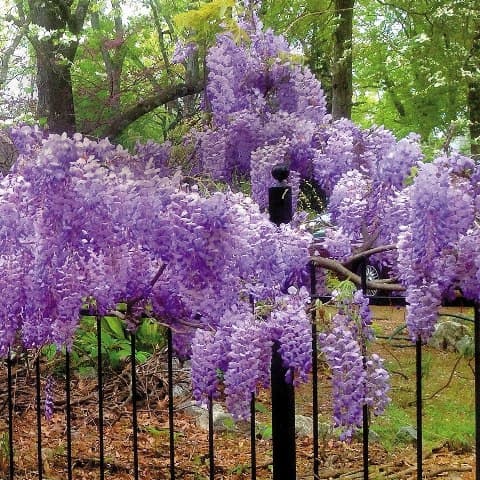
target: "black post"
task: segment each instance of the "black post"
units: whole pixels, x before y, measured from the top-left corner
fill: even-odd
[[[273,480],[296,480],[296,453],[295,430],[295,411],[294,388],[292,384],[285,381],[285,377],[288,370],[283,367],[282,360],[279,350],[280,345],[275,341],[273,348],[271,374],[272,418],[272,439],[273,461]]]
[[[474,359],[475,373],[475,423],[476,445],[476,477],[474,478],[480,479],[480,380],[480,323],[480,305],[475,301],[474,308],[474,337],[475,355]]]
[[[41,353],[37,352],[37,356],[35,361],[36,381],[36,407],[37,429],[37,454],[38,476],[39,480],[42,480],[43,476],[43,470],[42,447],[42,431],[41,420],[42,416],[41,411],[41,385],[40,362],[40,354]]]
[[[214,446],[214,430],[213,407],[213,397],[211,396],[209,397],[208,406],[208,440],[209,462],[209,480],[214,480],[215,476],[215,469]]]
[[[416,414],[417,440],[416,444],[417,454],[417,479],[422,480],[423,476],[423,420],[422,415],[423,411],[422,390],[422,341],[420,337],[416,341]]]
[[[255,392],[251,394],[250,409],[250,438],[251,444],[250,442],[251,450],[251,479],[256,480],[256,404]]]
[[[316,289],[316,266],[314,261],[310,261],[311,303],[311,320],[312,324],[311,328],[312,336],[312,409],[313,431],[313,462],[314,479],[318,479],[319,475],[319,466],[320,462],[319,455],[319,437],[318,426],[319,422],[318,413],[318,354],[317,331],[315,303]]]
[[[103,371],[102,358],[101,317],[97,315],[96,319],[97,331],[97,377],[98,399],[98,423],[99,445],[99,460],[100,480],[104,480],[105,476],[105,466],[104,443],[104,414],[103,405],[104,401],[103,388]]]
[[[67,475],[68,480],[72,480],[73,476],[72,453],[72,441],[71,418],[71,365],[70,352],[67,347],[65,357],[65,362],[66,376],[65,380],[66,400],[66,429],[67,451]]]
[[[277,181],[277,185],[273,186],[269,188],[269,212],[270,220],[277,225],[290,222],[293,216],[292,205],[292,188],[285,183],[289,175],[289,170],[287,166],[283,165],[277,165],[272,170],[272,175]]]
[[[251,395],[250,406],[250,436],[251,458],[251,480],[256,480],[256,457],[257,459],[256,450],[256,393],[252,391]],[[255,299],[252,293],[251,295],[250,293],[249,298],[253,316],[255,317]]]
[[[12,480],[14,479],[14,456],[13,433],[13,389],[12,368],[12,364],[11,353],[10,348],[8,352],[7,363],[7,371],[8,393],[7,391],[8,399],[8,431],[9,439],[8,437],[9,455],[9,479]]]
[[[363,479],[368,480],[369,476],[369,410],[368,405],[364,404],[362,414],[362,430],[363,452]],[[363,294],[366,295],[367,289],[367,262],[364,256],[361,261],[361,286]],[[362,346],[361,344],[364,365],[364,369],[366,369],[366,364],[367,346],[362,334],[361,338]]]
[[[170,465],[170,480],[175,480],[175,447],[174,424],[174,410],[173,387],[173,341],[171,328],[167,328],[167,352],[168,374],[168,401],[169,423],[169,443]]]
[[[273,480],[296,480],[295,412],[294,388],[292,384],[286,382],[285,377],[288,370],[284,368],[279,349],[280,345],[275,341],[272,352],[271,376],[272,416],[272,434]],[[270,220],[277,225],[290,222],[293,216],[291,187],[286,184],[290,169],[285,165],[277,165],[272,170],[272,175],[278,184],[269,188],[269,212]]]
[[[132,403],[132,423],[133,445],[133,471],[135,480],[139,480],[139,470],[138,447],[138,425],[137,402],[137,387],[136,364],[136,334],[133,330],[130,334],[131,336],[131,379],[132,385],[131,384]]]

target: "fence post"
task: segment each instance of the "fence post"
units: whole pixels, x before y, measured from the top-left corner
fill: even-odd
[[[476,448],[475,450],[476,454],[476,466],[475,468],[476,474],[475,478],[480,479],[480,377],[480,306],[477,300],[474,304],[474,342],[475,350],[474,354],[475,378],[474,384],[475,392],[475,426]]]
[[[12,365],[12,353],[10,347],[8,351],[7,362],[7,377],[8,389],[7,396],[8,404],[8,441],[9,449],[8,447],[9,457],[9,480],[14,480],[14,473],[15,469],[14,460],[14,449],[13,436],[14,432],[13,423],[13,415],[14,411],[13,400],[13,388]]]
[[[277,341],[273,347],[272,355],[271,374],[272,422],[273,480],[295,480],[296,476],[295,413],[294,389],[292,384],[285,381],[286,370],[283,365]],[[286,184],[289,174],[289,168],[285,165],[277,165],[272,170],[272,176],[277,180],[277,184],[269,188],[269,212],[270,220],[277,225],[290,222],[293,216],[292,207],[292,194],[291,187]]]
[[[369,480],[369,409],[368,404],[363,405],[362,417],[363,461],[363,480]],[[367,260],[364,256],[361,261],[361,287],[363,295],[367,295]],[[367,347],[365,339],[362,335],[362,344],[361,346],[363,358],[364,368],[366,371],[367,353]]]
[[[38,476],[39,480],[42,480],[43,476],[43,470],[42,447],[42,428],[41,421],[42,417],[41,410],[41,383],[40,360],[40,354],[41,353],[37,352],[37,356],[35,360],[36,390],[36,408],[37,430],[37,454]]]
[[[316,266],[313,260],[310,263],[310,287],[311,301],[310,305],[311,311],[311,324],[312,346],[312,409],[313,431],[313,456],[314,462],[313,467],[314,479],[318,479],[319,475],[320,460],[319,455],[319,434],[318,395],[318,336],[317,329],[316,306],[316,301],[315,299],[317,294],[316,279]]]
[[[421,480],[423,476],[423,407],[422,392],[423,388],[422,381],[423,374],[422,367],[422,340],[419,335],[415,343],[415,348],[416,352],[415,356],[416,360],[416,418],[417,440],[416,445],[417,467],[417,480]]]

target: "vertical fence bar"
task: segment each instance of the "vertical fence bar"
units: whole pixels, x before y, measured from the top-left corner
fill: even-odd
[[[423,420],[422,415],[423,411],[422,388],[422,341],[420,337],[416,341],[416,418],[417,441],[416,443],[417,469],[417,479],[422,480],[423,474]]]
[[[251,479],[256,480],[256,404],[255,392],[251,394],[250,411],[250,429],[251,451]]]
[[[210,395],[208,403],[208,415],[209,419],[208,424],[209,425],[208,432],[209,468],[209,479],[214,480],[215,472],[214,446],[214,433],[213,410],[213,399]]]
[[[98,423],[99,445],[99,460],[100,480],[104,480],[105,476],[105,466],[104,443],[104,413],[103,379],[102,350],[102,336],[101,317],[97,315],[96,319],[97,331],[97,350],[98,354],[97,359],[97,375],[98,397],[99,410],[98,411]]]
[[[68,480],[72,480],[73,471],[72,466],[72,442],[71,419],[71,370],[70,353],[67,347],[65,357],[65,363],[66,375],[65,380],[66,402],[66,429],[67,451],[67,470]]]
[[[256,480],[256,395],[253,391],[251,395],[250,408],[250,430],[251,464],[251,479]],[[253,316],[255,317],[255,299],[252,293],[251,295],[250,293],[249,298]]]
[[[476,446],[476,477],[474,478],[480,479],[480,309],[479,305],[476,301],[474,304],[474,338],[475,354],[474,358],[475,374],[475,430],[476,440],[475,438]]]
[[[283,365],[282,359],[279,350],[280,346],[278,342],[274,342],[272,354],[271,377],[272,419],[272,445],[273,467],[273,480],[296,480],[296,452],[295,429],[295,408],[294,389],[293,384],[286,382],[285,377],[288,371]]]
[[[137,387],[136,364],[136,333],[132,331],[130,336],[131,340],[131,375],[132,415],[132,431],[133,439],[132,437],[133,449],[133,471],[135,480],[139,480],[139,470],[138,447],[138,424],[137,401]]]
[[[314,298],[316,294],[316,269],[315,262],[311,261],[309,265],[310,269],[311,299],[311,322],[312,344],[312,409],[313,431],[313,465],[314,479],[318,479],[319,475],[319,431],[318,426],[319,422],[318,413],[318,353],[317,332],[316,315],[315,302]]]
[[[39,480],[42,480],[43,476],[42,444],[42,435],[41,416],[42,418],[41,409],[41,386],[40,363],[40,352],[37,352],[35,363],[36,381],[36,407],[37,429],[37,460],[38,476]]]
[[[368,405],[364,404],[362,414],[362,428],[363,450],[363,479],[368,480],[369,476],[369,409]],[[361,260],[361,286],[363,294],[366,295],[367,291],[367,261],[365,257]],[[362,343],[361,347],[363,357],[364,369],[366,369],[366,362],[367,348],[363,334],[361,338]]]
[[[9,460],[9,479],[12,480],[14,479],[14,454],[13,431],[13,390],[12,369],[12,365],[11,352],[9,348],[7,359],[7,378],[8,390],[7,394],[8,408],[8,431],[9,439],[8,437]]]
[[[167,328],[167,347],[168,383],[168,404],[169,438],[170,469],[170,480],[175,480],[175,448],[174,425],[174,410],[173,387],[173,341],[171,328]]]

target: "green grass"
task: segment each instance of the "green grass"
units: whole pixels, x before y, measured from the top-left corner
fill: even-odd
[[[422,363],[423,381],[423,445],[426,452],[444,445],[454,449],[469,450],[474,442],[475,417],[474,402],[474,384],[473,373],[466,358],[460,359],[457,365],[458,353],[444,352],[424,347]],[[415,384],[415,351],[411,348],[395,348],[387,341],[377,346],[386,360],[386,365],[391,373],[392,388],[391,393],[392,402],[383,416],[373,418],[371,427],[380,437],[381,442],[388,451],[406,447],[397,437],[397,432],[404,426],[416,427]]]

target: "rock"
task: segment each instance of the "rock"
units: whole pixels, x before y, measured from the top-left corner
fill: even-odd
[[[226,412],[221,405],[214,404],[213,409],[213,429],[218,432],[223,431],[232,431],[236,430],[236,425],[233,416]],[[196,423],[198,427],[208,432],[209,426],[209,417],[208,410],[203,407],[199,407],[204,411],[198,415],[196,419]]]
[[[432,347],[442,350],[453,351],[453,352],[457,350],[457,343],[464,337],[470,333],[468,328],[464,325],[458,322],[448,320],[437,324],[437,325],[433,334],[428,344]]]
[[[369,434],[368,436],[370,445],[371,444],[376,443],[380,443],[380,437],[378,433],[371,429],[369,429]],[[362,430],[359,430],[354,433],[354,438],[359,441],[363,441],[363,434]]]
[[[184,382],[182,383],[174,384],[172,388],[173,394],[174,399],[181,397],[190,397],[191,395],[191,387],[188,383]]]
[[[189,402],[189,404],[185,404],[182,409],[183,409],[186,414],[191,416],[195,418],[197,418],[204,414],[205,414],[206,410],[195,402]]]
[[[295,432],[297,436],[309,437],[313,437],[313,420],[311,417],[300,415],[295,415]],[[331,424],[326,422],[318,422],[318,433],[320,441],[325,441],[333,437],[333,428]]]
[[[407,425],[408,426],[401,427],[397,433],[396,436],[396,440],[399,442],[404,443],[411,444],[415,445],[417,441],[417,431],[413,426]]]
[[[295,415],[295,435],[302,437],[313,437],[313,418],[301,415]]]
[[[3,175],[7,175],[16,159],[18,157],[18,153],[12,141],[6,133],[0,131],[0,171]]]
[[[332,424],[327,422],[319,422],[318,429],[319,440],[324,442],[334,437],[334,432]]]

